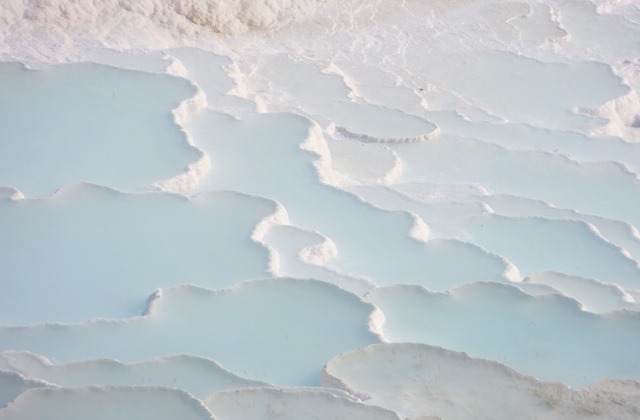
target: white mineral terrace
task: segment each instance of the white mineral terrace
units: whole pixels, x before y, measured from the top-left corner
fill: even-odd
[[[0,3],[0,420],[203,419],[640,419],[640,3],[633,0],[345,0],[103,0],[5,0]]]

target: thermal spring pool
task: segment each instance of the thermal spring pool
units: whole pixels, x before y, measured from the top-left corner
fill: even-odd
[[[599,0],[501,2],[496,0],[371,2],[325,0],[241,1],[55,2],[11,2],[0,4],[0,419],[423,419],[638,419],[640,408],[640,6],[633,2]]]

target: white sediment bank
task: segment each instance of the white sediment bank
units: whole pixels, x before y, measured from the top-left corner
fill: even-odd
[[[602,382],[580,391],[573,390],[559,383],[543,382],[521,374],[497,362],[472,358],[465,354],[423,344],[380,344],[341,355],[330,361],[325,368],[323,382],[326,386],[336,386],[360,397],[368,403],[388,408],[407,418],[423,418],[431,415],[440,418],[470,419],[477,418],[507,418],[516,417],[525,419],[606,418],[633,419],[640,413],[640,400],[637,396],[640,384],[630,381],[616,381]]]

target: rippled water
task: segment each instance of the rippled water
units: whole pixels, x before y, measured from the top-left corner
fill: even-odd
[[[530,3],[382,1],[372,4],[301,3],[294,1],[251,10],[256,20],[218,8],[184,9],[183,2],[157,3],[153,14],[108,5],[66,10],[44,7],[37,12],[1,5],[4,46],[0,53],[0,419],[78,418],[409,418],[435,415],[444,418],[636,418],[640,410],[640,176],[640,60],[640,9],[632,2],[587,1]],[[111,29],[96,32],[88,22],[102,21]],[[138,27],[155,36],[133,36]]]

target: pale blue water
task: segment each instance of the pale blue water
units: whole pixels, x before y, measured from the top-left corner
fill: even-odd
[[[392,146],[405,164],[405,172],[399,181],[414,181],[484,185],[492,194],[507,194],[546,201],[563,208],[577,209],[581,212],[629,222],[640,226],[640,182],[635,173],[630,172],[617,162],[611,161],[584,162],[573,160],[566,156],[536,151],[518,150],[508,150],[501,146],[470,138],[449,137],[442,136],[429,142],[416,145],[396,145]]]
[[[0,228],[4,234],[0,245],[0,271],[2,295],[0,309],[0,324],[5,325],[23,325],[47,322],[79,322],[95,318],[120,318],[140,315],[144,312],[146,299],[157,288],[189,283],[212,288],[227,287],[235,282],[268,275],[268,252],[249,238],[257,223],[276,210],[271,201],[228,192],[204,193],[189,200],[181,196],[165,194],[128,195],[92,185],[78,184],[46,200],[3,200],[0,204]]]
[[[575,303],[545,296],[531,298],[519,292],[472,283],[479,280],[505,282],[550,269],[632,289],[637,288],[638,264],[611,240],[622,237],[614,222],[589,216],[573,221],[570,213],[557,221],[550,206],[516,197],[530,197],[634,222],[638,180],[613,162],[581,163],[539,151],[531,145],[517,151],[479,140],[445,136],[426,142],[384,146],[401,158],[403,172],[397,181],[481,185],[493,192],[513,194],[513,200],[461,192],[452,200],[444,193],[435,202],[398,194],[403,186],[353,185],[348,192],[320,181],[317,154],[303,149],[305,143],[325,147],[311,120],[291,113],[265,114],[243,119],[204,109],[189,118],[183,132],[169,112],[196,90],[183,79],[121,70],[90,64],[54,67],[34,72],[9,63],[7,79],[21,81],[3,100],[13,97],[23,115],[8,126],[22,136],[10,143],[3,136],[5,181],[29,197],[16,200],[7,188],[0,204],[1,349],[27,350],[45,355],[58,363],[105,357],[134,362],[176,353],[210,357],[239,374],[283,385],[318,385],[321,365],[338,353],[382,340],[368,329],[375,308],[358,298],[377,285],[412,284],[443,292],[469,282],[471,286],[448,295],[434,295],[414,288],[374,289],[368,298],[385,312],[384,332],[391,341],[423,341],[502,361],[527,373],[580,386],[611,376],[636,377],[628,356],[638,341],[627,327],[636,316],[597,316],[580,311]],[[108,186],[130,191],[150,190],[153,182],[179,175],[205,152],[212,165],[192,197],[166,193],[121,193]],[[391,133],[399,122],[376,114],[383,108],[343,103],[334,122],[353,128],[373,119]],[[334,243],[337,254],[317,265],[300,259],[300,253],[326,239]],[[266,280],[235,286],[239,281],[273,276],[281,271],[335,283],[351,292],[318,281]],[[617,356],[599,365],[587,350],[596,341]],[[403,136],[418,136],[431,125],[424,120],[408,118]],[[426,236],[419,240],[408,235],[417,219],[425,222]],[[47,112],[41,125],[30,127],[25,118],[29,112]],[[606,238],[587,224],[590,219],[614,232]],[[28,158],[29,149],[37,149],[32,166],[30,172],[17,163]],[[527,333],[527,321],[541,325],[529,339],[511,339]],[[264,221],[278,216],[276,223],[287,223],[284,213],[293,226],[269,227]],[[464,340],[443,339],[464,326]],[[575,362],[598,365],[578,375]],[[563,336],[572,343],[556,350],[554,341]],[[52,193],[57,182],[65,187],[48,198],[28,198]],[[157,299],[149,306],[146,298],[159,288]],[[370,125],[370,135],[388,135]],[[573,147],[585,149],[590,143],[583,139]],[[66,108],[52,106],[63,95]],[[466,290],[473,290],[465,299],[454,297]],[[187,50],[175,53],[197,61]],[[493,202],[504,215],[491,214]],[[622,150],[615,140],[607,150]],[[186,283],[208,289],[177,287]],[[538,354],[553,356],[553,364]],[[90,180],[107,186],[76,182]],[[195,146],[186,144],[187,132]]]
[[[166,290],[153,307],[150,316],[118,321],[101,321],[72,325],[43,325],[31,327],[0,327],[0,350],[26,350],[44,355],[57,363],[97,358],[108,358],[128,362],[138,362],[169,354],[188,354],[208,357],[243,376],[267,381],[282,386],[319,385],[320,373],[324,362],[336,354],[380,341],[379,337],[368,331],[368,318],[374,307],[356,296],[326,283],[308,280],[280,279],[250,282],[222,291],[213,291],[187,286]]]
[[[576,302],[555,296],[531,297],[511,286],[479,283],[461,287],[448,294],[435,294],[413,286],[398,286],[373,290],[369,299],[386,314],[385,334],[393,342],[422,342],[468,353],[472,356],[500,361],[524,373],[548,380],[562,381],[578,388],[611,376],[634,379],[640,374],[640,363],[635,356],[640,350],[640,341],[636,333],[640,320],[638,312],[620,312],[598,315],[581,311]]]
[[[58,189],[76,182],[92,182],[127,191],[149,189],[152,183],[172,177],[184,171],[187,165],[200,157],[202,153],[187,144],[185,135],[174,121],[171,111],[197,91],[188,81],[166,75],[127,71],[107,66],[87,63],[48,67],[37,71],[29,70],[18,63],[0,63],[0,112],[2,124],[2,135],[0,139],[0,185],[17,188],[30,198],[48,196]]]
[[[637,141],[637,57],[632,55],[637,27],[631,20],[575,4],[491,6],[484,2],[379,2],[363,4],[351,15],[317,21],[294,30],[226,39],[200,32],[210,50],[189,48],[158,50],[158,45],[175,45],[189,35],[199,17],[181,15],[177,37],[155,39],[150,55],[127,50],[126,20],[98,44],[123,47],[102,59],[149,70],[145,73],[89,63],[48,66],[36,71],[14,63],[0,63],[0,343],[0,406],[27,388],[48,388],[28,391],[0,412],[0,418],[38,417],[62,404],[80,419],[117,398],[128,417],[146,418],[135,403],[158,404],[165,418],[179,418],[182,409],[208,419],[221,406],[235,414],[239,399],[272,415],[297,391],[312,404],[365,408],[345,391],[272,390],[239,391],[248,386],[342,386],[323,377],[323,366],[341,354],[386,341],[432,344],[496,361],[530,376],[580,387],[615,377],[640,380],[638,321],[640,237],[640,145]],[[436,374],[424,370],[397,375],[397,381],[432,378],[428,391],[441,392]],[[620,47],[607,50],[583,27],[595,21],[611,27],[594,31]],[[175,9],[164,15],[135,13],[137,24],[161,15],[163,31],[171,33]],[[440,401],[475,414],[473,398],[463,401],[443,391]],[[611,121],[575,111],[610,102]],[[486,388],[504,367],[475,360],[487,368],[487,378],[472,378]],[[2,58],[25,48],[4,32]],[[70,43],[62,45],[67,58],[83,55]],[[88,39],[80,38],[89,55],[101,55]],[[30,12],[17,25],[38,24]],[[627,398],[611,392],[621,411]],[[411,404],[411,392],[391,404]],[[382,356],[394,362],[394,345]],[[38,377],[64,387],[55,390]],[[566,12],[583,13],[572,22]],[[38,18],[52,11],[44,4]]]
[[[212,171],[202,188],[231,189],[254,195],[271,197],[284,205],[292,223],[321,233],[330,237],[338,247],[339,254],[330,264],[344,271],[370,278],[377,284],[389,284],[403,282],[423,284],[440,290],[465,281],[499,279],[506,268],[505,263],[495,256],[489,255],[471,245],[447,241],[422,243],[407,236],[414,222],[408,213],[384,211],[370,205],[350,194],[319,182],[317,173],[312,164],[319,157],[301,149],[301,145],[309,135],[309,122],[299,117],[287,114],[263,115],[244,121],[238,121],[226,115],[202,111],[188,123],[188,130],[193,133],[195,144],[212,156]]]

